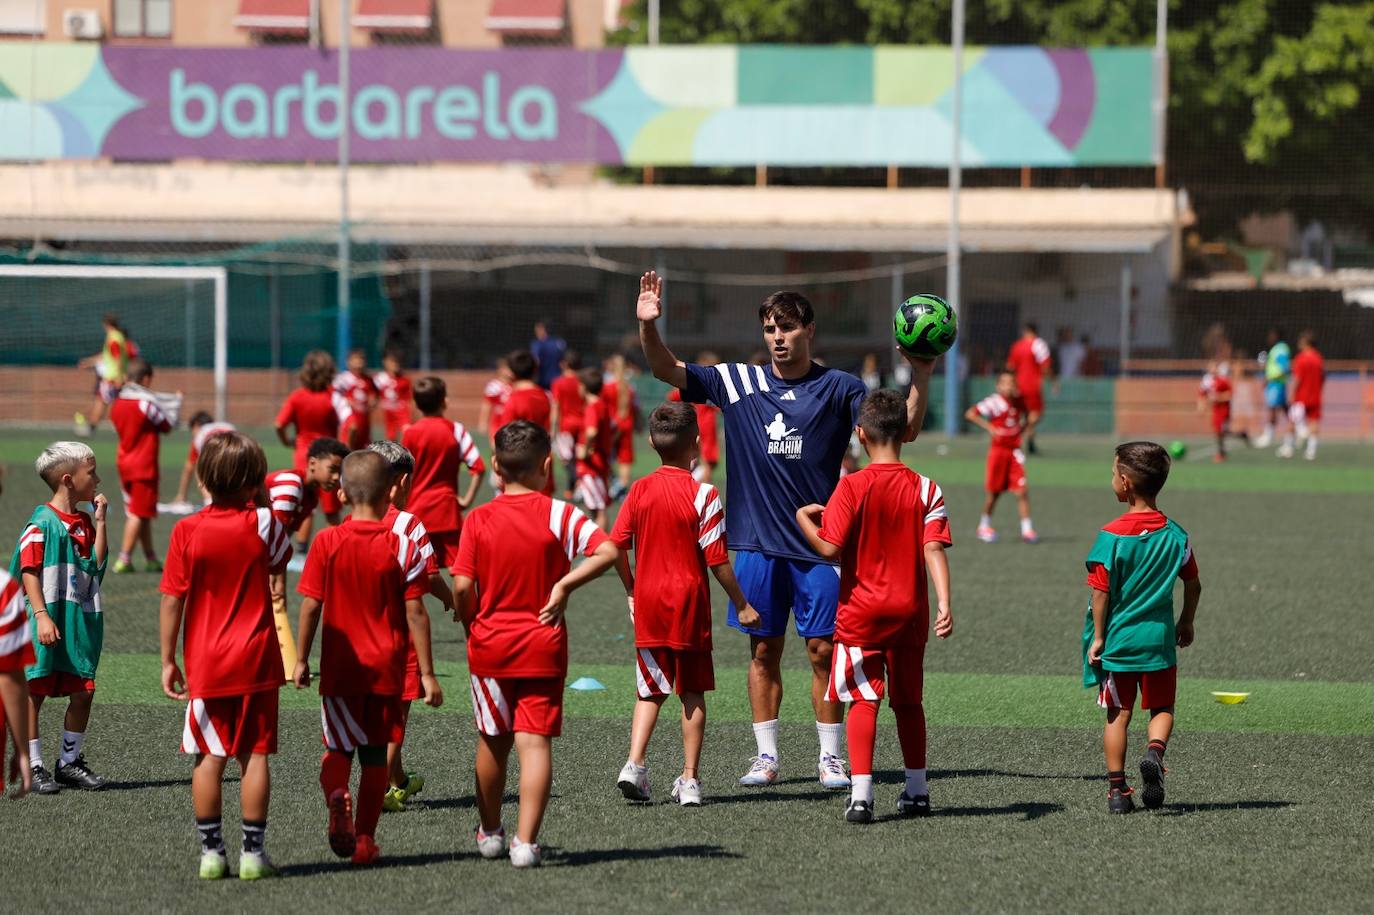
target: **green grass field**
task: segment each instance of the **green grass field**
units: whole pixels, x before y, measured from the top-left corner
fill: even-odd
[[[1194,647],[1182,652],[1178,726],[1169,751],[1169,800],[1163,811],[1107,818],[1098,709],[1076,682],[1085,594],[1083,559],[1097,528],[1118,510],[1108,487],[1109,441],[1049,438],[1029,467],[1035,518],[1044,543],[982,545],[972,537],[981,498],[982,443],[972,438],[941,449],[934,437],[907,451],[913,463],[943,484],[952,515],[955,636],[926,653],[933,819],[909,822],[888,816],[900,788],[900,761],[889,713],[881,718],[877,764],[880,822],[864,829],[843,822],[843,796],[822,791],[814,776],[815,739],[802,654],[792,645],[783,718],[783,780],[770,790],[744,790],[733,784],[754,751],[745,694],[745,641],[719,623],[703,776],[707,805],[687,811],[665,801],[682,756],[672,701],[649,756],[657,803],[629,806],[615,789],[633,703],[632,636],[614,573],[575,595],[568,615],[573,677],[596,676],[606,691],[568,694],[565,736],[556,743],[555,796],[541,837],[547,866],[525,874],[475,856],[471,771],[474,743],[459,630],[435,614],[436,649],[448,703],[440,710],[416,709],[408,738],[408,760],[429,782],[407,813],[384,816],[379,832],[385,866],[358,873],[329,854],[318,786],[319,720],[315,695],[285,691],[268,847],[287,878],[266,885],[198,882],[187,758],[178,753],[182,710],[158,689],[156,577],[142,573],[105,580],[106,648],[86,755],[114,783],[110,790],[0,803],[0,892],[15,912],[262,909],[595,911],[600,909],[794,911],[1084,911],[1349,911],[1368,908],[1374,885],[1369,853],[1374,827],[1360,794],[1374,744],[1372,447],[1330,445],[1314,465],[1246,451],[1220,467],[1197,455],[1177,464],[1161,505],[1193,535],[1205,586]],[[42,433],[7,431],[0,440],[0,459],[9,471],[0,505],[0,541],[6,557],[32,506],[47,496],[30,463],[47,439]],[[167,443],[162,497],[171,498],[185,434]],[[108,493],[116,493],[111,436],[95,440]],[[226,841],[237,858],[237,792],[226,790]],[[45,754],[55,755],[60,705],[44,708]],[[1252,691],[1242,706],[1220,706],[1208,695],[1214,688]],[[1007,501],[996,518],[1005,535],[1015,532],[1014,506]],[[123,517],[115,495],[110,536],[116,542]],[[157,524],[158,542],[165,545],[172,518]],[[272,448],[272,466],[286,466],[286,452]]]

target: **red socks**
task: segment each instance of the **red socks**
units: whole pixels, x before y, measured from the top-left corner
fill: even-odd
[[[898,735],[905,769],[926,769],[927,745],[926,720],[922,704],[893,706],[893,711],[896,717]]]
[[[879,707],[879,702],[864,700],[853,702],[850,706],[846,722],[846,735],[850,758],[851,773],[855,775],[872,775],[873,761],[876,733],[876,723]]]
[[[375,836],[377,824],[381,814],[384,797],[389,785],[389,773],[386,764],[361,766],[361,777],[357,801],[355,805],[355,831],[360,836]]]
[[[320,783],[327,801],[335,790],[348,790],[352,764],[352,758],[350,754],[327,749],[321,762]]]

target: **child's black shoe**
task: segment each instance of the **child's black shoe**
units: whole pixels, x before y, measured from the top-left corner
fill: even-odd
[[[1162,808],[1165,798],[1164,777],[1166,770],[1158,754],[1154,750],[1149,750],[1139,764],[1139,768],[1143,784],[1143,791],[1142,798],[1145,807],[1152,810]]]
[[[1125,789],[1113,788],[1109,790],[1109,814],[1129,814],[1135,810],[1135,804],[1133,798],[1134,791],[1129,787]]]

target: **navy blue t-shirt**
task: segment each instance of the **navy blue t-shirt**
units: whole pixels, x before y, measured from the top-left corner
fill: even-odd
[[[567,349],[567,343],[562,339],[551,335],[541,340],[537,338],[531,341],[530,350],[538,363],[536,380],[541,388],[549,389],[553,380],[561,374],[560,363]]]
[[[796,510],[805,504],[827,502],[837,485],[841,464],[867,388],[856,376],[815,363],[804,377],[791,381],[779,378],[770,366],[723,364],[712,366],[686,364],[687,384],[683,397],[690,402],[715,404],[723,413],[728,462],[726,512],[730,548],[760,551],[768,555],[815,562],[820,561],[803,536],[795,520]]]

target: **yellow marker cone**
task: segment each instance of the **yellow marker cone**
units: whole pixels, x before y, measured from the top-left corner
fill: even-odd
[[[1247,692],[1232,692],[1214,691],[1210,694],[1220,703],[1230,705],[1239,704],[1245,701],[1251,693]]]

